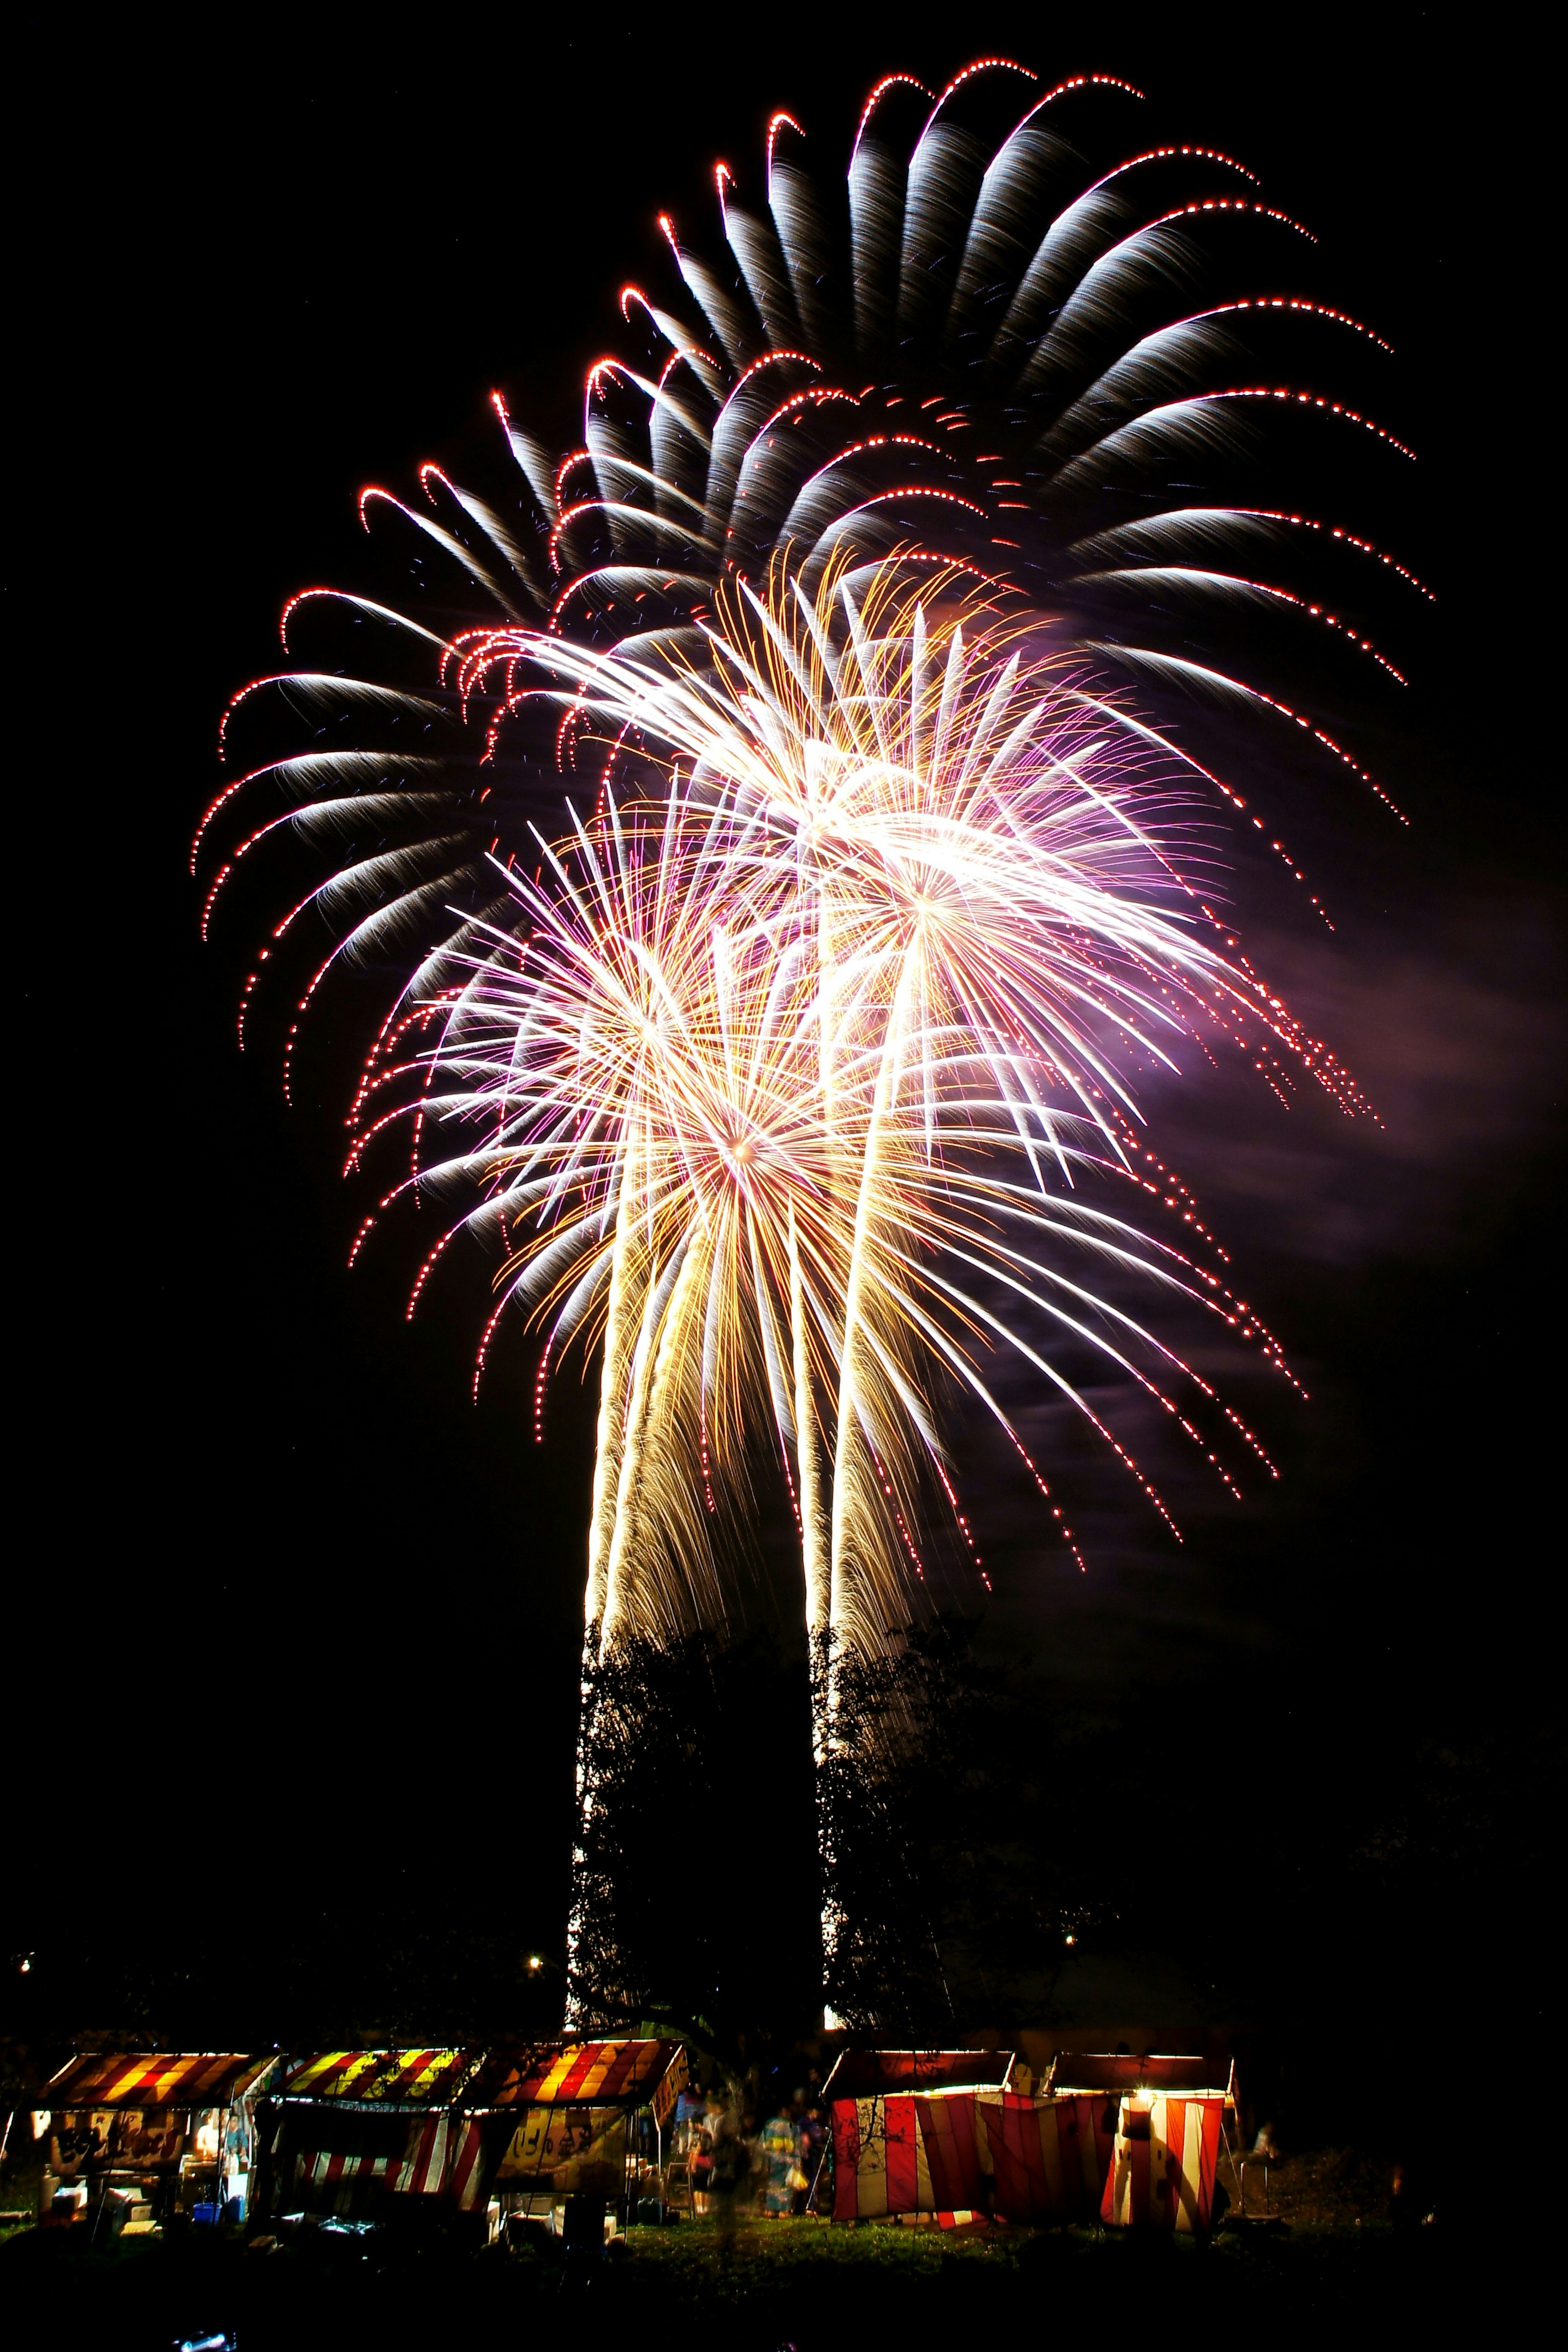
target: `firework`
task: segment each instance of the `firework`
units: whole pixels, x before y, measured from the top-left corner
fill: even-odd
[[[361,513],[395,534],[420,585],[399,602],[311,588],[287,608],[284,644],[318,644],[318,667],[254,682],[226,715],[226,751],[254,751],[202,824],[208,924],[240,872],[287,853],[316,861],[246,982],[242,1035],[271,971],[289,975],[288,1067],[305,1016],[335,968],[377,961],[395,986],[350,1111],[356,1166],[404,1122],[411,1158],[354,1243],[404,1194],[463,1195],[418,1275],[417,1297],[457,1231],[496,1245],[503,1268],[479,1362],[509,1309],[544,1329],[541,1373],[575,1341],[602,1354],[585,1610],[584,1683],[621,1634],[713,1619],[766,1425],[795,1501],[820,1762],[835,1742],[833,1655],[875,1649],[902,1613],[932,1479],[958,1514],[938,1401],[963,1391],[1008,1426],[984,1366],[1009,1348],[1086,1412],[1050,1339],[1095,1347],[1151,1391],[1228,1481],[1224,1435],[1261,1451],[1194,1370],[1082,1276],[1082,1252],[1245,1321],[1217,1272],[1090,1203],[1081,1178],[1139,1170],[1138,1069],[1174,1063],[1184,1037],[1234,1041],[1281,1087],[1293,1063],[1353,1111],[1352,1081],[1251,971],[1195,877],[1194,814],[1247,805],[1203,751],[1201,698],[1301,736],[1328,767],[1382,791],[1296,677],[1340,659],[1376,688],[1400,676],[1371,628],[1373,596],[1426,593],[1367,539],[1293,504],[1291,467],[1312,436],[1386,466],[1409,456],[1364,401],[1320,390],[1321,364],[1364,373],[1387,347],[1294,278],[1312,242],[1229,156],[1127,136],[1139,94],[1104,76],[1042,87],[1023,68],[985,59],[937,93],[894,75],[871,92],[837,194],[808,170],[800,126],[775,115],[756,199],[718,167],[716,258],[661,217],[666,289],[625,289],[626,351],[588,371],[581,446],[551,454],[495,400],[502,461],[479,492],[426,466],[417,504],[369,488]],[[584,816],[560,836],[562,774],[582,780]],[[1308,880],[1271,824],[1271,851],[1309,896]]]
[[[918,1545],[922,1465],[953,1496],[935,1397],[948,1384],[968,1389],[1020,1444],[980,1366],[990,1347],[1010,1347],[1088,1412],[1034,1324],[1095,1344],[1201,1433],[1159,1382],[1214,1393],[1141,1326],[1058,1263],[1067,1244],[1181,1288],[1229,1318],[1218,1279],[1073,1195],[1074,1168],[1128,1161],[1133,1100],[1119,1065],[1130,1041],[1158,1059],[1193,1027],[1256,1021],[1344,1097],[1331,1061],[1219,947],[1213,918],[1173,862],[1170,782],[1148,733],[963,600],[934,614],[891,572],[866,583],[864,604],[831,575],[811,603],[782,565],[764,597],[722,597],[709,666],[578,650],[540,633],[493,633],[454,651],[470,693],[500,665],[515,713],[543,693],[602,732],[616,758],[661,764],[661,789],[624,809],[612,795],[539,885],[513,878],[516,919],[470,952],[417,1099],[426,1134],[477,1125],[486,1143],[426,1171],[429,1189],[483,1175],[488,1196],[463,1222],[506,1238],[505,1295],[550,1322],[552,1353],[602,1318],[601,1411],[586,1614],[591,1654],[713,1606],[713,1562],[702,1513],[746,1469],[747,1434],[770,1415],[796,1500],[820,1763],[837,1743],[835,1658],[874,1652],[898,1620]]]
[[[808,1118],[820,1135],[809,1165],[823,1200],[843,1204],[842,1280],[832,1287],[837,1318],[831,1560],[824,1575],[837,1637],[869,1643],[893,1614],[887,1556],[856,1532],[858,1481],[888,1490],[900,1415],[872,1406],[857,1317],[878,1232],[900,1230],[900,1201],[933,1181],[952,1186],[955,1108],[992,1150],[998,1118],[1042,1194],[1048,1163],[1067,1177],[1064,1133],[1092,1133],[1104,1158],[1125,1166],[1136,1104],[1122,1067],[1129,1045],[1158,1064],[1193,1024],[1261,1032],[1349,1108],[1359,1099],[1330,1052],[1302,1032],[1264,984],[1221,952],[1219,926],[1173,861],[1170,761],[1148,729],[1076,684],[1055,657],[1027,660],[1008,632],[953,611],[928,625],[926,605],[890,578],[872,582],[863,613],[842,578],[808,602],[782,565],[766,601],[743,593],[721,600],[731,625],[710,635],[710,667],[585,652],[540,634],[503,632],[460,649],[468,689],[502,665],[519,709],[542,690],[516,681],[529,663],[578,718],[593,712],[616,749],[658,747],[681,790],[666,802],[658,865],[661,906],[683,864],[675,812],[697,841],[690,896],[744,889],[748,918],[793,988],[812,983],[790,1045],[815,1038]],[[801,1466],[808,1530],[817,1528],[816,1472]],[[987,1241],[954,1229],[952,1244],[989,1265]],[[805,1080],[793,1067],[783,1090],[805,1111]]]
[[[1113,78],[1075,75],[1047,88],[1011,62],[987,59],[937,93],[893,75],[868,99],[843,180],[820,175],[794,119],[773,117],[754,194],[721,165],[715,183],[716,255],[661,221],[659,278],[623,290],[626,349],[588,371],[580,445],[552,453],[496,400],[498,447],[480,490],[427,465],[415,501],[368,488],[361,509],[399,570],[398,602],[319,587],[294,598],[283,616],[286,646],[316,648],[316,662],[247,687],[225,723],[231,756],[252,753],[203,824],[207,920],[239,872],[291,839],[314,844],[326,863],[267,944],[292,1002],[319,989],[324,967],[388,950],[417,994],[437,977],[454,907],[482,916],[498,907],[488,855],[526,848],[530,819],[552,828],[573,743],[510,731],[504,761],[484,760],[487,711],[461,702],[440,671],[453,610],[597,646],[679,645],[699,661],[721,579],[760,580],[784,546],[808,593],[847,550],[862,563],[917,547],[1016,590],[1055,639],[1194,730],[1207,698],[1231,701],[1379,791],[1331,715],[1349,683],[1377,688],[1396,674],[1373,629],[1426,591],[1341,513],[1304,504],[1315,465],[1346,474],[1406,465],[1403,446],[1371,413],[1387,346],[1308,286],[1314,244],[1233,157],[1140,132],[1141,97]],[[333,953],[312,963],[293,955],[311,912],[331,919]],[[1301,871],[1273,822],[1284,870]]]

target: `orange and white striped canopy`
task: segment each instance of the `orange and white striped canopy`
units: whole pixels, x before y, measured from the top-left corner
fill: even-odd
[[[134,2109],[223,2106],[252,2089],[276,2063],[272,2054],[142,2053],[82,2055],[70,2061],[48,2084],[47,2104],[58,2109]]]

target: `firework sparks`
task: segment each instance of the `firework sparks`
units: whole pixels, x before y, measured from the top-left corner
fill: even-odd
[[[1173,699],[1196,690],[1291,731],[1388,798],[1279,664],[1281,631],[1398,684],[1369,591],[1427,593],[1369,540],[1248,488],[1260,432],[1336,434],[1384,464],[1411,454],[1368,410],[1287,378],[1289,353],[1386,352],[1373,330],[1284,280],[1311,242],[1230,156],[1124,137],[1139,93],[1105,76],[1039,88],[1025,67],[992,58],[935,93],[892,75],[870,95],[837,201],[807,169],[800,125],[773,118],[761,205],[718,167],[719,261],[661,216],[666,293],[623,289],[629,347],[587,372],[581,444],[558,458],[495,403],[508,467],[480,493],[427,465],[418,503],[367,489],[361,516],[415,551],[415,577],[474,615],[458,635],[374,597],[310,589],[283,620],[321,645],[317,667],[257,681],[230,705],[225,743],[251,756],[203,819],[204,926],[222,919],[237,883],[290,845],[330,865],[278,921],[243,990],[247,1016],[280,971],[293,982],[285,1066],[317,994],[344,963],[390,956],[400,983],[354,1094],[351,1167],[406,1129],[410,1161],[354,1241],[411,1191],[455,1203],[415,1297],[461,1230],[499,1249],[502,1269],[480,1360],[509,1309],[545,1330],[540,1381],[574,1342],[603,1351],[584,1617],[584,1685],[618,1639],[721,1614],[726,1531],[750,1507],[759,1426],[771,1430],[799,1524],[819,1763],[835,1743],[834,1654],[875,1649],[904,1612],[934,1482],[973,1552],[942,1430],[941,1398],[967,1393],[1008,1431],[986,1364],[1007,1349],[1089,1414],[1062,1352],[1089,1348],[1149,1392],[1234,1490],[1230,1444],[1262,1449],[1203,1379],[1112,1295],[1123,1276],[1166,1287],[1247,1328],[1188,1208],[1181,1250],[1095,1205],[1085,1176],[1109,1171],[1163,1199],[1174,1181],[1142,1144],[1138,1079],[1197,1043],[1242,1050],[1279,1094],[1305,1074],[1347,1112],[1365,1108],[1348,1074],[1258,978],[1215,913],[1195,812],[1235,814],[1305,886],[1288,841],[1197,754]],[[559,837],[559,775],[593,759],[596,805]],[[305,712],[332,749],[277,742],[277,721]],[[320,918],[332,943],[295,978],[298,941]],[[1095,1421],[1155,1510],[1170,1515],[1142,1467]]]
[[[1129,1045],[1164,1066],[1193,1029],[1247,1017],[1336,1090],[1334,1067],[1255,978],[1220,952],[1215,926],[1176,865],[1180,806],[1156,742],[963,595],[928,605],[890,567],[868,578],[828,573],[811,603],[782,563],[763,595],[722,596],[709,663],[584,652],[543,633],[490,633],[453,651],[469,694],[499,666],[516,712],[541,695],[566,705],[611,751],[599,817],[543,854],[541,882],[510,877],[514,919],[468,950],[417,1101],[425,1134],[477,1126],[486,1142],[425,1171],[431,1190],[482,1176],[487,1197],[461,1221],[508,1244],[501,1285],[522,1310],[549,1321],[548,1353],[602,1330],[601,1404],[586,1611],[590,1652],[601,1660],[624,1630],[663,1631],[720,1605],[709,1527],[714,1493],[745,1482],[750,1435],[770,1418],[796,1501],[820,1760],[837,1742],[835,1657],[875,1651],[900,1619],[928,1469],[956,1505],[936,1397],[954,1384],[977,1398],[1021,1445],[982,1368],[994,1346],[1013,1349],[1115,1443],[1049,1352],[1048,1332],[1091,1345],[1161,1400],[1217,1467],[1221,1459],[1170,1386],[1218,1406],[1207,1382],[1060,1260],[1084,1249],[1227,1313],[1216,1280],[1077,1195],[1073,1176],[1106,1156],[1126,1168],[1136,1101],[1123,1068]],[[644,775],[643,797],[622,806],[608,783],[618,758]],[[1169,1516],[1150,1481],[1116,1445],[1156,1509]]]
[[[462,706],[437,674],[450,606],[595,646],[680,646],[700,662],[721,580],[762,580],[784,546],[808,593],[846,548],[862,563],[917,545],[1021,592],[1032,614],[1192,734],[1198,694],[1229,694],[1268,728],[1303,730],[1326,768],[1381,789],[1313,700],[1326,663],[1396,665],[1401,597],[1424,593],[1405,569],[1343,520],[1279,502],[1300,442],[1360,441],[1373,467],[1407,462],[1363,406],[1319,389],[1322,369],[1385,364],[1385,347],[1366,324],[1289,283],[1311,247],[1234,157],[1138,137],[1139,93],[1110,77],[1077,76],[1043,89],[1010,60],[985,60],[935,96],[904,75],[877,85],[838,187],[808,165],[811,145],[791,116],[773,119],[759,204],[727,166],[718,185],[721,257],[705,257],[673,221],[658,242],[668,288],[622,291],[628,347],[587,373],[581,443],[560,459],[494,399],[503,460],[479,491],[429,466],[415,499],[367,492],[363,517],[443,613],[317,587],[289,605],[284,636],[321,647],[317,666],[261,681],[237,698],[226,730],[237,748],[302,711],[333,736],[331,751],[267,748],[210,812],[226,851],[207,882],[210,914],[221,913],[242,849],[248,868],[300,838],[326,853],[328,879],[302,903],[334,919],[340,962],[395,944],[410,972],[450,935],[449,908],[493,912],[489,852],[526,849],[530,817],[553,829],[552,761],[511,730],[504,767],[479,758],[490,711]],[[363,837],[386,845],[349,861],[338,846]],[[273,978],[300,927],[269,944]],[[1306,878],[1284,839],[1275,854],[1292,878]],[[1297,640],[1308,663],[1305,685],[1289,679]],[[1187,496],[1194,471],[1210,486],[1201,506]]]

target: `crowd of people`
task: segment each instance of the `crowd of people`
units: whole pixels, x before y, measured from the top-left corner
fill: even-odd
[[[705,2088],[693,2084],[679,2102],[671,2153],[676,2181],[684,2180],[693,2214],[725,2221],[739,2210],[772,2216],[803,2215],[818,2210],[828,2190],[827,2122],[810,2088],[798,2088],[759,2122],[756,2107],[748,2104],[742,2084],[717,2078]]]

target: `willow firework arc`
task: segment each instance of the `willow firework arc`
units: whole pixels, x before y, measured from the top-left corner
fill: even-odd
[[[1325,757],[1379,789],[1321,711],[1282,688],[1304,649],[1314,678],[1330,654],[1376,667],[1368,606],[1392,584],[1417,598],[1421,583],[1342,518],[1281,503],[1304,435],[1347,473],[1358,454],[1402,464],[1401,445],[1361,407],[1322,390],[1322,376],[1386,348],[1335,306],[1288,289],[1312,246],[1235,160],[1202,146],[1137,142],[1137,94],[1106,77],[1077,77],[1043,90],[1020,68],[991,60],[957,78],[933,104],[910,76],[889,77],[867,101],[843,193],[819,184],[792,117],[770,123],[760,204],[745,208],[728,169],[717,173],[721,257],[706,260],[665,220],[669,290],[623,289],[629,349],[587,373],[581,445],[557,457],[494,401],[498,431],[482,492],[426,464],[416,501],[367,488],[361,510],[406,583],[397,601],[330,588],[306,589],[285,609],[285,646],[317,646],[316,662],[251,682],[226,716],[225,743],[295,738],[227,782],[197,835],[209,923],[241,863],[283,833],[351,848],[267,944],[274,959],[307,908],[338,925],[334,957],[393,956],[404,989],[429,985],[457,905],[478,911],[494,898],[487,853],[519,845],[524,815],[560,806],[552,744],[487,763],[485,728],[439,675],[454,613],[605,645],[697,646],[719,579],[760,576],[786,544],[805,583],[846,539],[863,560],[916,547],[1011,584],[1069,643],[1167,709],[1177,684],[1251,707],[1262,723],[1302,726]],[[1247,478],[1253,496],[1193,501],[1174,466]]]
[[[277,965],[290,993],[285,1069],[312,1002],[338,969],[378,971],[391,999],[353,1094],[352,1167],[412,1134],[409,1160],[354,1242],[410,1193],[458,1201],[414,1285],[418,1298],[456,1231],[494,1239],[502,1271],[479,1361],[508,1307],[546,1324],[545,1368],[575,1336],[602,1349],[584,1666],[624,1628],[657,1631],[721,1611],[724,1565],[712,1531],[749,1492],[757,1421],[771,1424],[795,1499],[818,1686],[818,1758],[832,1741],[832,1647],[877,1645],[919,1572],[926,1481],[939,1481],[967,1538],[937,1407],[951,1384],[1007,1421],[984,1367],[1001,1346],[1070,1392],[1041,1332],[1071,1329],[1151,1391],[1226,1479],[1226,1443],[1262,1451],[1191,1366],[1065,1265],[1068,1243],[1248,1323],[1215,1268],[1080,1196],[1079,1171],[1149,1181],[1133,1074],[1194,1034],[1237,1041],[1279,1087],[1294,1063],[1354,1111],[1355,1087],[1247,964],[1198,871],[1194,812],[1247,810],[1200,740],[1206,709],[1303,733],[1325,766],[1381,794],[1333,716],[1345,669],[1398,680],[1365,615],[1373,592],[1426,593],[1362,532],[1284,502],[1301,448],[1321,436],[1395,467],[1409,454],[1364,408],[1316,388],[1325,353],[1378,360],[1380,339],[1285,276],[1311,244],[1236,161],[1206,147],[1128,142],[1138,93],[1105,76],[1054,85],[993,58],[934,93],[895,75],[870,94],[839,191],[810,172],[799,124],[776,114],[755,199],[721,164],[708,253],[661,217],[665,282],[623,289],[627,347],[587,373],[582,444],[556,457],[494,398],[500,447],[480,492],[426,465],[417,502],[367,489],[361,512],[414,576],[397,600],[319,587],[286,608],[285,646],[317,644],[316,665],[253,682],[225,714],[226,751],[257,747],[197,834],[209,925],[241,867],[319,856],[246,981],[242,1032]],[[582,811],[562,834],[563,780]],[[1310,889],[1271,825],[1271,852]],[[1332,686],[1311,708],[1295,677]]]
[[[841,1637],[869,1645],[893,1613],[916,1511],[905,1440],[945,1459],[921,1397],[926,1357],[1007,1420],[942,1316],[946,1304],[1008,1345],[1018,1336],[963,1285],[966,1265],[1084,1337],[1080,1312],[1033,1296],[1034,1265],[1000,1238],[1010,1217],[1125,1255],[1133,1228],[1070,1198],[1073,1162],[1128,1172],[1136,1154],[1137,1099],[1119,1066],[1125,1045],[1170,1068],[1172,1044],[1196,1032],[1263,1040],[1352,1110],[1360,1099],[1332,1055],[1230,954],[1214,908],[1181,877],[1170,775],[1182,767],[1157,736],[983,609],[900,580],[897,562],[872,571],[864,603],[831,573],[811,601],[782,562],[763,593],[721,587],[707,666],[588,650],[540,632],[494,631],[453,648],[468,690],[504,667],[512,710],[542,697],[595,721],[612,753],[631,740],[663,758],[627,810],[608,794],[594,826],[576,828],[572,873],[542,839],[562,903],[521,877],[510,886],[531,942],[520,956],[502,925],[445,1013],[417,1108],[426,1123],[477,1125],[490,1141],[423,1174],[428,1187],[484,1172],[496,1186],[468,1220],[486,1229],[521,1213],[509,1188],[512,1156],[542,1193],[552,1153],[573,1171],[552,1181],[574,1206],[538,1219],[500,1278],[530,1309],[559,1297],[552,1349],[611,1295],[647,1309],[668,1247],[687,1253],[695,1217],[701,1244],[681,1265],[700,1377],[679,1425],[701,1435],[704,1487],[754,1423],[751,1380],[788,1456],[801,1441],[798,1291],[835,1400],[823,1433],[836,1447],[831,1551],[806,1591],[837,1595],[827,1614]],[[894,1512],[878,1539],[850,1535],[856,1431]],[[879,1339],[858,1373],[856,1307],[870,1286],[910,1345]],[[636,1193],[640,1276],[625,1273],[626,1201]],[[816,1525],[804,1460],[799,1487],[808,1556]],[[1049,1295],[1085,1304],[1081,1285],[1045,1270]],[[1201,1295],[1228,1318],[1230,1295],[1206,1272]],[[761,1228],[742,1248],[728,1223],[738,1212]],[[1031,1351],[1031,1360],[1087,1413],[1083,1398]],[[1016,1152],[1024,1182],[987,1171]]]

